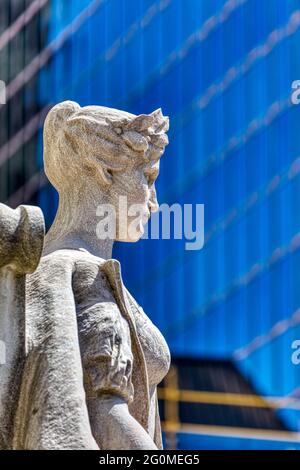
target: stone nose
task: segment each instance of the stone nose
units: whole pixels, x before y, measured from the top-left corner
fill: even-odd
[[[159,207],[159,205],[157,199],[156,191],[153,187],[151,190],[150,200],[149,198],[148,206],[151,213],[154,213],[158,211]]]

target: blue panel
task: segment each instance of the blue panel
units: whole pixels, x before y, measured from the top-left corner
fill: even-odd
[[[159,202],[187,204],[205,203],[205,232],[208,240],[203,250],[194,252],[185,250],[185,240],[144,240],[131,246],[117,243],[114,254],[122,263],[125,283],[166,336],[173,354],[227,358],[239,350],[247,351],[247,346],[260,336],[267,339],[237,362],[263,395],[281,396],[291,393],[299,384],[300,367],[291,364],[291,342],[300,337],[299,324],[291,324],[272,338],[272,328],[282,320],[289,320],[300,305],[300,256],[298,246],[300,227],[300,175],[296,160],[300,155],[300,106],[290,106],[291,81],[300,78],[300,27],[292,28],[299,0],[278,0],[275,7],[267,1],[247,0],[226,16],[223,11],[226,0],[107,0],[102,3],[80,28],[71,34],[40,75],[40,98],[43,105],[73,98],[83,105],[91,103],[123,108],[135,113],[150,112],[159,107],[171,117],[170,144],[161,162],[161,172],[157,185]],[[179,448],[293,448],[293,443],[234,438],[179,435]],[[50,43],[93,1],[51,0]],[[53,189],[43,188],[39,196],[49,224],[57,207],[57,197]],[[280,415],[294,430],[299,430],[299,411],[281,410]],[[38,159],[41,165],[41,145]]]

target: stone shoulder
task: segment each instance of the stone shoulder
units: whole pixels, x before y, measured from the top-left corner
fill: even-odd
[[[90,254],[79,250],[65,249],[60,249],[54,251],[50,253],[47,253],[42,256],[41,263],[43,267],[48,266],[54,267],[63,266],[67,269],[70,269],[70,267],[75,271],[77,264],[83,263],[90,264],[98,265],[100,267],[103,262],[105,261]]]

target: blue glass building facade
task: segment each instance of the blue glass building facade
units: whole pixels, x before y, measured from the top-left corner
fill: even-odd
[[[299,386],[300,369],[291,362],[291,343],[300,336],[299,315],[290,320],[300,306],[298,233],[300,229],[299,204],[300,195],[299,164],[297,159],[300,155],[299,108],[290,104],[291,83],[300,75],[299,51],[300,29],[298,4],[296,0],[263,2],[256,0],[241,1],[161,0],[113,0],[101,2],[55,53],[53,59],[41,75],[41,95],[45,104],[73,98],[82,105],[93,103],[124,109],[134,113],[150,112],[159,107],[170,117],[170,145],[161,163],[161,172],[157,186],[160,203],[205,203],[205,247],[199,251],[185,251],[185,240],[144,240],[136,245],[117,246],[114,256],[122,260],[124,281],[165,335],[173,355],[234,357],[243,373],[249,375],[264,396],[287,396]],[[49,41],[54,40],[72,23],[85,8],[92,8],[89,1],[62,2],[53,0]],[[298,429],[299,410],[283,410],[284,417],[294,430]],[[52,205],[52,192],[47,189],[41,195],[42,204]]]
[[[133,113],[147,113],[161,107],[164,114],[170,116],[170,144],[161,162],[161,171],[157,184],[158,196],[160,203],[205,204],[205,247],[198,251],[185,250],[185,240],[142,240],[137,245],[117,244],[114,254],[122,263],[124,281],[144,309],[163,332],[174,356],[225,358],[233,359],[243,375],[249,377],[263,396],[290,399],[299,395],[300,367],[292,363],[292,342],[300,337],[300,107],[291,103],[291,83],[300,78],[300,6],[298,0],[155,0],[50,0],[48,42],[50,58],[39,70],[39,99],[41,109],[66,99],[75,100],[82,105],[95,104],[124,109]],[[257,440],[237,439],[196,436],[183,437],[182,446],[256,448],[261,445]],[[53,190],[42,183],[39,192],[39,201],[50,224],[56,209],[57,197]],[[299,432],[300,414],[295,402],[276,411],[291,431]],[[39,129],[38,166],[42,166],[42,133]],[[265,448],[281,445],[267,441]]]

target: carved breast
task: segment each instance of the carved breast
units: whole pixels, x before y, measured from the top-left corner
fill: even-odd
[[[159,330],[145,313],[142,307],[138,305],[131,295],[129,293],[130,301],[135,318],[138,335],[143,349],[146,361],[149,381],[150,386],[156,385],[160,383],[168,372],[170,365],[170,352],[167,344],[163,336]]]

